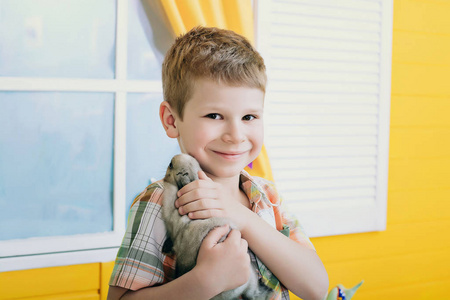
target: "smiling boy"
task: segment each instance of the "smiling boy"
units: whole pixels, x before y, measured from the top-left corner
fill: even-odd
[[[252,266],[256,269],[263,283],[276,291],[275,299],[289,299],[287,288],[304,299],[323,299],[328,288],[328,278],[322,263],[296,220],[288,215],[280,206],[280,199],[272,183],[249,175],[243,169],[259,155],[263,142],[263,114],[266,79],[264,62],[260,56],[244,38],[230,31],[213,28],[197,27],[177,39],[167,54],[163,66],[163,88],[165,101],[160,106],[160,118],[167,135],[178,140],[181,151],[195,157],[204,171],[199,173],[199,179],[183,187],[178,193],[176,205],[181,215],[187,214],[191,219],[203,219],[213,217],[224,217],[230,219],[239,229],[231,231],[227,239],[222,243],[217,242],[229,229],[224,227],[216,228],[205,238],[200,249],[195,269],[174,280],[174,258],[162,253],[162,244],[167,236],[160,210],[164,188],[161,181],[150,185],[136,198],[130,210],[129,225],[118,255],[110,283],[109,299],[209,299],[222,292],[239,286],[247,281]]]

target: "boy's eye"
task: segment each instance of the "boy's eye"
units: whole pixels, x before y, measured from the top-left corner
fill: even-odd
[[[220,114],[214,113],[212,113],[205,116],[208,118],[217,120],[221,119],[221,118]]]
[[[246,115],[241,119],[245,121],[250,121],[256,118],[256,116],[252,115]]]

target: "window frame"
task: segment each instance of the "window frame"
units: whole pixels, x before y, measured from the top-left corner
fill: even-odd
[[[292,213],[297,216],[310,237],[330,236],[335,235],[385,230],[387,219],[387,193],[388,171],[390,112],[392,39],[393,23],[393,0],[379,0],[382,8],[381,27],[381,40],[379,98],[379,111],[377,155],[376,174],[376,185],[375,200],[362,202],[356,205],[351,201],[313,201],[302,203],[294,203],[285,198],[285,203]],[[266,121],[270,116],[271,101],[270,94],[271,63],[270,50],[271,40],[270,35],[266,33],[271,31],[270,25],[271,15],[271,6],[274,0],[266,0],[264,1],[255,1],[254,11],[255,13],[256,45],[259,51],[265,59],[269,81],[266,96],[266,108],[265,115]],[[267,127],[265,133],[266,145],[270,158],[270,148],[267,144],[269,138]],[[271,157],[272,166],[276,165],[277,161]],[[332,1],[321,1],[322,5],[327,3]],[[284,191],[280,191],[282,196]],[[266,127],[268,122],[265,122]]]
[[[112,231],[102,233],[61,236],[39,237],[0,241],[0,272],[28,269],[98,262],[114,261],[125,231],[126,221],[126,135],[127,93],[162,93],[161,80],[127,80],[128,14],[129,0],[116,0],[116,7],[115,75],[114,79],[39,78],[31,77],[0,77],[0,91],[19,92],[33,91],[52,92],[88,92],[113,93],[115,97],[114,104],[113,203],[113,227]]]

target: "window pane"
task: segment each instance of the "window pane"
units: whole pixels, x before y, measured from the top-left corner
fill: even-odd
[[[128,31],[128,79],[151,80],[161,80],[161,66],[164,56],[174,39],[168,29],[166,24],[163,23],[162,17],[164,12],[158,10],[160,8],[155,1],[149,1],[129,0]]]
[[[0,228],[5,229],[0,231],[0,240],[35,237],[103,232],[112,230],[113,148],[113,118],[114,98],[112,94],[100,93],[64,93],[0,92]]]
[[[88,0],[37,0],[0,0],[0,76],[51,77],[108,78],[114,78],[115,56],[115,32],[116,10],[115,1],[105,0],[92,1]]]
[[[166,135],[159,118],[159,106],[162,98],[162,94],[128,94],[127,105],[127,158],[126,209],[126,215],[134,198],[150,183],[152,179],[157,180],[162,179],[172,156],[180,152],[176,139],[171,139]]]

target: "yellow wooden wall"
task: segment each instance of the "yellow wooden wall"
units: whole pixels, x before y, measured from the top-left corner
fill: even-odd
[[[33,269],[22,271],[16,271],[0,273],[0,299],[54,300],[105,300],[107,295],[109,277],[112,271],[113,265],[112,261],[107,263],[97,263],[67,266],[38,269]]]
[[[356,299],[450,299],[450,75],[450,1],[426,0],[394,0],[394,16],[390,139],[387,226],[387,231],[312,239],[328,271],[331,286],[340,282],[347,286],[352,286],[364,278],[365,282],[355,296]]]
[[[328,271],[331,285],[342,283],[346,286],[352,286],[364,278],[365,282],[356,295],[354,299],[450,299],[450,74],[450,1],[436,0],[394,0],[394,22],[390,146],[387,231],[312,239]],[[107,284],[113,263],[97,263],[82,265],[0,273],[0,299],[24,298],[30,299],[106,299]]]

